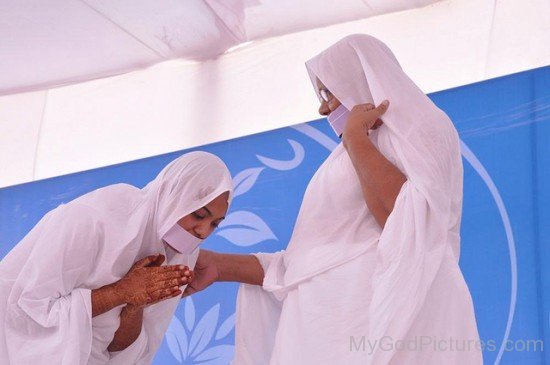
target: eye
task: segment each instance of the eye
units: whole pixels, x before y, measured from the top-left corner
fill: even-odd
[[[205,216],[200,214],[197,210],[196,212],[194,212],[192,213],[193,217],[200,220],[205,218]]]

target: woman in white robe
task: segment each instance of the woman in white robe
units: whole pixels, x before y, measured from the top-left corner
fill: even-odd
[[[13,365],[48,364],[150,364],[158,348],[179,301],[184,285],[189,279],[198,254],[198,243],[209,235],[225,216],[232,193],[231,176],[224,163],[214,155],[202,152],[194,152],[179,157],[162,170],[143,190],[127,184],[111,185],[86,194],[49,212],[11,251],[0,263],[0,364]]]
[[[195,271],[196,277],[183,294],[191,294],[208,286],[213,281],[242,281],[237,300],[236,345],[234,364],[308,365],[321,364],[362,365],[366,364],[473,365],[482,363],[479,339],[471,296],[458,265],[459,255],[463,173],[458,135],[451,121],[404,73],[391,51],[381,41],[366,35],[352,35],[341,40],[306,63],[314,87],[321,100],[320,114],[331,116],[342,105],[350,112],[341,131],[343,141],[320,167],[308,185],[291,239],[286,250],[273,254],[229,255],[201,250]]]

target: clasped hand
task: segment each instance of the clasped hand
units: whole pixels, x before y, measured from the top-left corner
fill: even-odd
[[[185,285],[191,282],[193,273],[187,266],[181,265],[177,265],[161,266],[165,259],[164,255],[158,254],[146,257],[136,262],[131,268],[126,275],[115,284],[116,289],[122,297],[125,303],[137,307],[142,307],[160,302],[160,301],[182,295],[180,286]]]

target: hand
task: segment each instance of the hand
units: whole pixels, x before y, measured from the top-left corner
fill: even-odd
[[[201,249],[190,281],[183,294],[182,297],[185,297],[205,289],[213,283],[218,280],[219,276],[218,266],[217,265],[214,252]]]
[[[369,103],[365,104],[361,104],[354,106],[348,118],[344,132],[344,135],[356,132],[357,130],[364,131],[368,134],[368,131],[372,129],[376,129],[384,123],[380,118],[387,110],[390,102],[386,100],[377,107]]]
[[[159,254],[146,257],[136,262],[124,277],[115,284],[116,290],[122,297],[124,302],[132,306],[141,307],[181,295],[181,291],[178,286],[187,284],[191,279],[192,274],[188,267],[182,265],[160,266],[166,258],[162,255]]]

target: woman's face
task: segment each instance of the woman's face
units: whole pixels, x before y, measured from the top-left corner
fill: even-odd
[[[198,238],[205,239],[214,231],[225,217],[228,207],[229,192],[224,192],[206,205],[192,213],[182,218],[178,222],[178,224],[187,231]]]
[[[319,114],[325,116],[329,114],[341,105],[341,103],[325,86],[319,79],[316,79],[317,86],[318,90],[318,93],[321,104],[319,108]],[[321,92],[328,97],[328,101],[325,101],[321,96]]]

